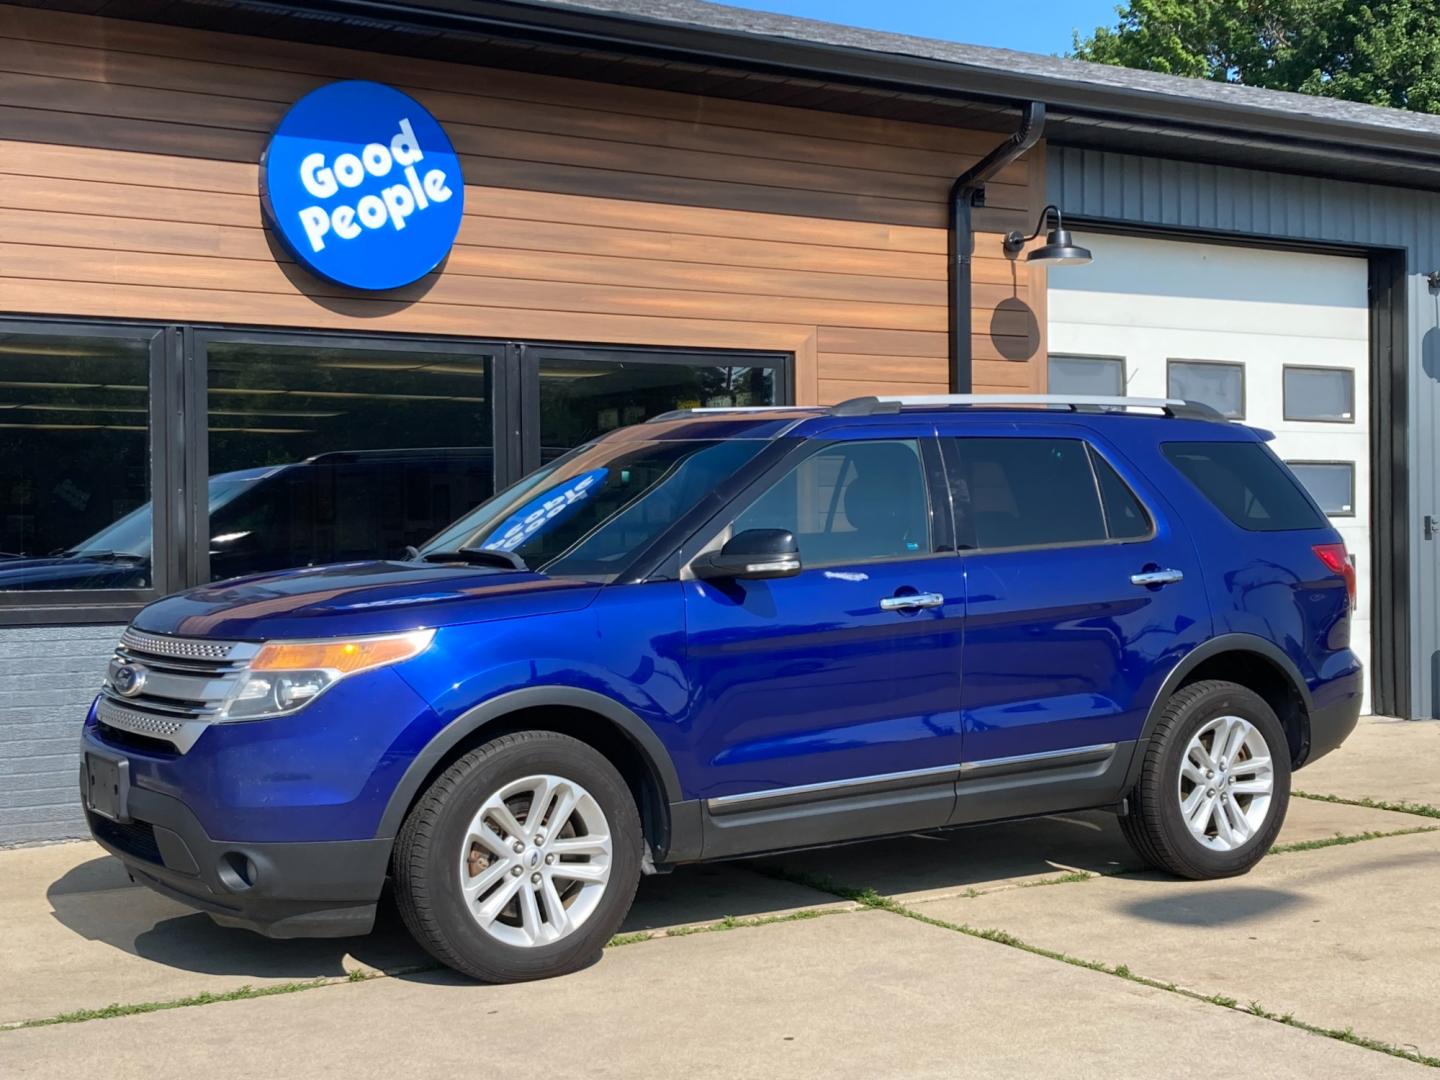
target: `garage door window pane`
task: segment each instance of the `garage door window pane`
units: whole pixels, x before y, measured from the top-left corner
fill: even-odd
[[[1168,397],[1201,402],[1210,406],[1228,418],[1241,419],[1245,412],[1243,367],[1238,364],[1171,360],[1168,366]]]
[[[1354,498],[1354,466],[1350,463],[1322,463],[1290,462],[1290,468],[1327,515],[1334,517],[1349,517],[1355,515]]]
[[[1124,393],[1124,362],[1119,358],[1051,356],[1048,362],[1048,389],[1051,394],[1117,396]]]
[[[209,344],[210,566],[212,579],[299,566],[400,556],[408,545],[419,545],[494,493],[491,360],[487,355],[260,343],[213,342]]]
[[[541,462],[547,462],[599,435],[678,408],[756,406],[778,404],[778,368],[766,366],[666,362],[661,358],[634,361],[618,353],[603,358],[541,357],[539,364]]]
[[[1354,422],[1354,373],[1351,369],[1287,367],[1283,376],[1284,416],[1286,420],[1345,422]]]
[[[153,586],[151,563],[153,531],[150,507],[149,340],[0,333],[0,591],[144,589]]]

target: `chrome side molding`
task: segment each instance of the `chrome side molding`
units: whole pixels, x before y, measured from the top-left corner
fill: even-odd
[[[1054,769],[1103,761],[1113,755],[1117,747],[1116,742],[898,772],[870,775],[833,781],[761,790],[705,799],[705,809],[712,814],[721,815],[913,787],[924,787],[947,780],[960,782],[1017,772]]]
[[[1058,768],[1089,763],[1102,760],[1114,754],[1118,744],[1112,742],[1076,748],[1070,748],[968,762],[960,766],[961,779],[981,778],[1004,773],[1041,769]]]
[[[810,801],[861,793],[867,790],[883,790],[897,787],[922,786],[928,781],[955,778],[961,770],[955,764],[929,768],[866,776],[789,787],[768,789],[731,795],[708,798],[705,804],[709,812],[719,814],[759,808],[763,805]]]

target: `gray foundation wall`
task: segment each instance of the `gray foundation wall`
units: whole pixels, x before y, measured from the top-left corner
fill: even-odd
[[[78,799],[79,740],[83,720],[104,675],[106,666],[123,627],[115,626],[0,628],[0,846],[84,836],[87,832]]]

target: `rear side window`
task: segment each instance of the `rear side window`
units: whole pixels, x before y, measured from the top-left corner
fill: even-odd
[[[1163,453],[1216,507],[1238,526],[1251,531],[1282,531],[1316,529],[1324,526],[1325,522],[1291,474],[1259,443],[1247,442],[1169,442],[1162,445]]]
[[[1151,521],[1143,506],[1129,487],[1104,458],[1092,450],[1091,454],[1096,478],[1103,500],[1109,535],[1111,539],[1136,539],[1148,536],[1151,531]]]
[[[983,549],[1100,542],[1107,539],[1105,520],[1085,442],[1071,439],[1009,438],[973,438],[951,439],[956,459],[953,482],[955,510],[962,540]]]

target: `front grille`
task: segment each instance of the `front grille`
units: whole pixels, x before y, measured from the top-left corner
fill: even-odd
[[[172,739],[140,735],[98,721],[95,730],[100,739],[105,743],[115,748],[160,758],[173,758],[180,752]]]
[[[260,646],[252,643],[163,636],[127,628],[116,650],[97,707],[97,720],[108,728],[146,739],[160,740],[181,753],[188,751],[207,725],[213,721]],[[119,693],[114,676],[122,669],[134,669],[120,673],[129,679],[129,695]]]
[[[136,821],[121,824],[95,814],[88,814],[91,830],[99,840],[129,855],[157,865],[163,865],[153,826],[146,822]]]
[[[162,716],[157,716],[119,705],[109,697],[102,696],[97,707],[97,719],[106,725],[139,734],[168,738],[172,738],[181,733],[185,721]]]
[[[239,643],[175,637],[151,634],[128,628],[122,633],[121,644],[122,648],[161,657],[224,661],[239,647]]]

